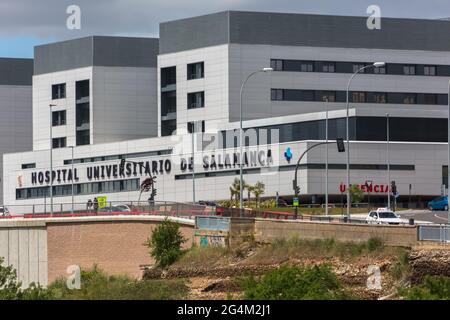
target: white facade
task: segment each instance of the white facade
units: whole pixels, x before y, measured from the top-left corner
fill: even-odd
[[[34,76],[33,81],[33,150],[44,150],[49,149],[51,112],[66,110],[66,125],[54,126],[52,130],[52,138],[67,137],[67,146],[76,146],[76,81],[89,80],[90,96],[86,100],[90,105],[90,122],[86,129],[90,129],[90,143],[95,144],[157,136],[156,76],[156,68],[104,67],[94,66]],[[52,86],[56,84],[66,84],[66,97],[62,99],[52,99]],[[50,111],[50,103],[55,105]]]

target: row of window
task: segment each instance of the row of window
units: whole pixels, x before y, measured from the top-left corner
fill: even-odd
[[[172,149],[164,149],[166,150],[161,150],[145,152],[133,153],[117,155],[103,156],[83,158],[74,159],[74,164],[84,163],[88,163],[106,161],[118,160],[123,159],[138,158],[156,156],[167,155],[172,154]],[[64,165],[68,165],[72,163],[72,159],[68,159],[63,161]]]
[[[91,96],[90,95],[89,82],[89,80],[82,80],[80,81],[76,81],[75,87],[76,91],[76,100],[80,99]],[[52,85],[52,100],[55,100],[62,99],[66,98],[66,83],[58,83],[60,84],[56,84]]]
[[[228,170],[224,171],[212,172],[199,173],[195,173],[195,178],[204,178],[224,176],[232,176],[239,175],[239,170]],[[350,164],[350,169],[355,170],[387,171],[387,165],[377,164]],[[390,169],[394,171],[415,171],[415,165],[398,165],[394,164],[390,165]],[[322,170],[325,169],[325,164],[315,163],[301,164],[298,168],[305,169],[310,169],[308,170],[318,169]],[[346,170],[346,164],[329,164],[329,169],[334,170]],[[245,174],[261,174],[261,168],[254,168],[252,169],[244,169],[243,172]],[[175,180],[183,180],[192,179],[192,174],[182,174],[175,176]],[[291,171],[295,170],[296,166],[294,165],[279,166],[278,169],[280,171]]]
[[[380,103],[403,104],[415,104],[438,105],[447,105],[448,96],[444,94],[418,93],[376,92],[361,92],[351,91],[349,97],[350,102],[359,103]],[[346,102],[346,91],[340,91],[309,90],[293,89],[271,89],[271,100],[276,101],[289,101],[334,102]]]
[[[276,71],[309,72],[340,73],[354,73],[368,65],[372,65],[372,63],[367,62],[345,62],[323,61],[294,60],[284,59],[271,59],[271,67]],[[442,76],[450,76],[450,66],[444,65],[432,65],[410,64],[387,63],[384,67],[372,68],[367,68],[360,71],[360,73],[406,75]]]
[[[108,193],[125,192],[135,191],[139,190],[139,179],[129,179],[127,180],[120,180],[88,183],[74,184],[74,195],[82,195]],[[50,187],[34,187],[32,188],[28,188],[16,189],[16,200],[45,198],[50,196]],[[72,195],[72,184],[67,185],[53,186],[53,197],[69,196]]]
[[[204,78],[204,62],[198,62],[194,63],[187,64],[187,80],[191,80]],[[167,87],[167,86],[176,84],[176,67],[166,67],[161,69],[161,88]]]

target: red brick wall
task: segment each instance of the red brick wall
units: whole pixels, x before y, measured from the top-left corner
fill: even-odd
[[[148,221],[117,221],[113,222],[87,222],[65,223],[47,223],[48,265],[48,284],[52,283],[56,278],[67,275],[66,270],[69,265],[78,265],[82,268],[89,268],[96,264],[108,274],[126,274],[137,278],[141,277],[140,264],[153,264],[153,260],[150,256],[148,248],[143,244],[150,235],[158,222]],[[193,240],[194,230],[193,226],[183,226],[179,227],[187,241],[184,247],[190,247]]]

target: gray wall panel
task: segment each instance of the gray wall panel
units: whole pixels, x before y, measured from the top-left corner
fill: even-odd
[[[31,86],[32,82],[33,68],[33,59],[27,59],[5,58],[0,58],[0,85],[10,85]]]
[[[92,66],[134,67],[155,67],[158,50],[158,39],[148,38],[108,37],[98,36],[92,36],[83,38],[39,46],[35,46],[35,55],[34,74],[36,75],[68,70]]]
[[[164,23],[160,24],[161,54],[198,48],[228,43],[277,45],[284,46],[305,46],[353,48],[444,51],[450,51],[450,21],[444,20],[426,20],[414,19],[382,18],[381,30],[369,30],[366,25],[367,17],[332,16],[304,14],[227,11],[193,18]]]

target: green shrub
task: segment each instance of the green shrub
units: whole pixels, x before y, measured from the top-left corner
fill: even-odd
[[[408,289],[404,289],[400,290],[400,295],[409,300],[450,300],[450,277],[442,276],[431,276],[427,275],[429,276],[425,276],[423,283],[419,285],[412,287]]]
[[[158,266],[165,268],[177,260],[183,253],[181,246],[186,241],[183,237],[179,229],[179,224],[171,221],[166,218],[163,222],[154,229],[151,237],[147,240],[145,244],[150,250],[150,254],[155,260]]]
[[[25,289],[21,289],[21,282],[17,278],[17,273],[15,269],[11,266],[3,266],[4,258],[0,257],[0,300],[46,300],[52,298],[51,292],[46,290],[42,286],[31,283],[29,287]]]
[[[378,250],[383,248],[384,244],[383,240],[377,237],[371,237],[367,242],[367,249],[371,252]]]
[[[343,288],[339,280],[331,270],[331,266],[323,264],[311,267],[304,267],[283,266],[262,276],[260,280],[250,277],[246,279],[244,285],[245,289],[244,294],[244,299],[257,300],[322,300],[349,299],[351,297]]]
[[[110,276],[95,266],[92,269],[81,272],[81,289],[67,289],[66,278],[60,278],[49,286],[49,289],[57,299],[72,300],[160,300],[181,299],[185,297],[188,291],[184,282],[179,280],[144,280],[140,281],[124,276]]]

